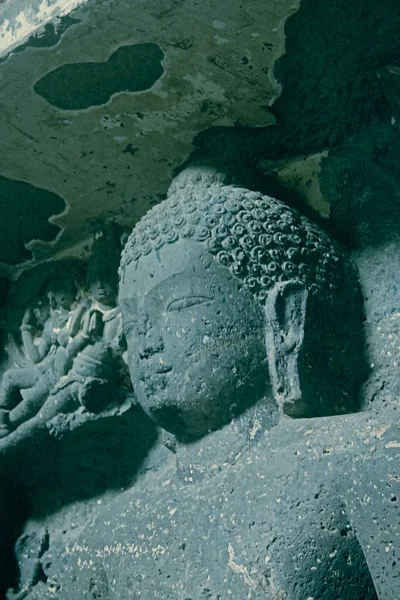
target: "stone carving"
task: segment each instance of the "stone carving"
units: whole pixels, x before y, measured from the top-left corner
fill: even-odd
[[[67,412],[81,405],[95,412],[111,404],[118,404],[120,400],[117,382],[122,366],[121,359],[124,348],[121,315],[116,299],[118,289],[117,284],[116,265],[119,249],[111,229],[99,237],[94,243],[93,256],[88,269],[88,283],[90,290],[91,303],[83,319],[83,329],[87,334],[87,342],[74,359],[70,370],[67,375],[63,376],[53,389],[51,395],[42,412],[42,418],[49,419],[61,412]]]
[[[283,417],[315,417],[355,411],[357,387],[365,374],[362,347],[362,302],[355,268],[334,241],[310,221],[278,201],[240,187],[226,185],[221,176],[194,166],[183,171],[171,187],[168,199],[150,211],[134,229],[123,252],[120,271],[120,299],[132,381],[138,400],[149,416],[178,439],[178,446],[168,444],[176,454],[177,468],[171,460],[157,478],[145,477],[126,499],[122,497],[111,510],[125,517],[134,505],[144,511],[117,540],[126,573],[133,552],[132,583],[128,597],[161,598],[298,598],[378,598],[362,551],[369,553],[364,537],[355,535],[358,527],[352,506],[357,495],[346,477],[340,478],[341,469],[347,469],[355,480],[359,475],[351,454],[335,455],[322,471],[307,451],[306,434],[313,431],[312,421],[295,427]],[[78,586],[67,589],[89,599],[85,578],[95,578],[95,570],[116,573],[107,530],[97,528],[82,536],[78,560],[96,565],[81,576]],[[327,423],[324,433],[331,439],[349,439],[361,457],[365,452],[362,441],[350,433],[347,416]],[[321,456],[335,454],[333,448],[326,450],[326,437],[314,435],[314,448],[321,444]],[[393,589],[390,573],[381,578],[381,589]],[[303,461],[292,475],[291,466],[296,455]],[[310,485],[302,489],[298,477],[310,478]],[[114,579],[112,590],[118,596],[121,591]],[[375,459],[385,461],[385,448]],[[128,539],[137,540],[130,550],[126,544]],[[144,534],[149,522],[155,530]],[[109,521],[118,529],[119,518]],[[112,519],[106,510],[101,519]]]
[[[60,600],[92,599],[92,592],[107,582],[105,597],[180,600],[236,598],[297,600],[306,599],[377,600],[377,596],[364,553],[368,545],[358,535],[351,504],[358,497],[350,482],[357,479],[362,460],[353,462],[353,450],[359,459],[371,453],[366,444],[368,418],[355,427],[359,415],[341,415],[358,407],[352,397],[363,376],[361,302],[355,269],[340,248],[315,225],[277,200],[226,183],[220,175],[192,167],[182,172],[171,187],[169,198],[151,211],[137,225],[127,243],[121,261],[119,295],[132,380],[139,403],[160,426],[172,434],[164,448],[158,447],[152,460],[161,465],[157,472],[147,472],[127,491],[104,508],[98,518],[59,559]],[[336,415],[333,419],[286,418],[323,416]],[[383,444],[375,458],[384,460]]]
[[[60,281],[50,286],[49,298],[53,307],[50,315],[45,322],[38,343],[36,337],[40,322],[35,322],[34,310],[27,308],[20,328],[26,357],[31,365],[17,367],[6,371],[3,377],[0,391],[1,423],[1,436],[7,436],[16,428],[22,438],[31,429],[49,421],[61,413],[69,413],[81,405],[95,413],[122,400],[114,388],[122,367],[123,337],[120,311],[116,301],[117,291],[117,267],[120,249],[120,244],[114,231],[110,228],[100,233],[93,245],[93,251],[88,267],[87,279],[88,295],[81,291],[76,302],[77,291],[73,280]],[[19,430],[20,426],[27,422],[31,424]]]
[[[365,372],[362,357],[362,304],[355,269],[340,248],[316,226],[280,202],[243,188],[227,184],[221,175],[192,166],[175,179],[168,199],[142,219],[129,238],[121,261],[119,294],[131,376],[138,400],[150,417],[168,432],[166,441],[153,449],[149,467],[138,476],[133,486],[99,509],[98,516],[73,542],[52,555],[51,577],[57,583],[58,600],[105,598],[177,600],[218,599],[285,600],[317,599],[374,600],[398,597],[399,483],[392,465],[399,447],[395,411],[382,417],[372,413],[342,414],[358,408],[353,396]],[[332,419],[290,418],[332,415]],[[40,598],[39,585],[32,598]]]
[[[126,245],[121,262],[120,302],[129,352],[130,368],[137,396],[145,410],[162,426],[183,438],[192,439],[216,429],[262,398],[273,412],[276,408],[290,416],[318,416],[348,412],[356,408],[356,392],[362,375],[361,299],[355,269],[336,244],[314,224],[279,201],[245,189],[202,179],[202,172],[193,168],[183,172],[174,183],[167,200],[151,210],[136,226]]]
[[[30,308],[26,309],[20,329],[26,358],[27,366],[13,368],[5,372],[3,376],[0,391],[1,425],[0,434],[4,436],[17,427],[23,422],[36,414],[43,404],[58,379],[67,371],[72,349],[68,342],[70,337],[75,336],[83,310],[83,305],[77,308],[75,302],[77,290],[73,280],[68,279],[64,281],[60,279],[52,284],[49,291],[49,300],[53,307],[51,315],[45,320],[38,344],[35,344],[35,338],[43,316]],[[80,335],[73,344],[82,340]]]
[[[103,597],[121,600],[193,600],[202,599],[301,600],[311,598],[322,600],[385,600],[398,598],[399,517],[399,484],[395,466],[399,451],[388,441],[398,439],[398,426],[380,438],[386,418],[395,417],[395,411],[384,418],[366,413],[323,419],[283,419],[269,431],[262,427],[259,410],[246,417],[240,417],[220,430],[189,445],[178,445],[176,454],[157,448],[162,467],[155,472],[150,470],[128,490],[103,507],[94,523],[89,525],[76,541],[63,549],[53,565],[60,588],[59,600],[93,600],[93,591],[107,586]]]

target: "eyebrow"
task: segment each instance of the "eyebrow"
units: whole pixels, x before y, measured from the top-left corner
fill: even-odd
[[[176,297],[173,298],[168,304],[166,308],[168,310],[173,303],[176,302],[188,300],[188,305],[192,300],[194,305],[195,304],[201,304],[207,302],[213,301],[214,297],[205,296],[200,294],[198,295],[184,295]]]

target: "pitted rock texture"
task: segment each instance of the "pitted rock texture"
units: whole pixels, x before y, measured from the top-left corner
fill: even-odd
[[[103,508],[95,521],[53,561],[52,574],[57,573],[61,600],[94,599],[93,590],[107,581],[108,598],[182,600],[202,598],[269,599],[302,600],[306,598],[356,600],[396,599],[399,571],[399,484],[393,466],[398,459],[398,426],[383,427],[384,420],[392,421],[396,411],[383,414],[346,417],[322,421],[282,422],[271,432],[258,432],[253,440],[238,442],[240,435],[234,425],[217,435],[217,440],[202,440],[195,449],[178,448],[175,458],[165,450],[163,467],[139,477],[134,487]],[[229,452],[236,443],[236,453]]]
[[[235,469],[234,487],[206,482],[190,495],[178,477],[183,472],[185,486],[205,477],[198,469],[176,466],[161,450],[145,460],[140,451],[149,447],[136,439],[135,417],[124,435],[94,428],[95,445],[84,431],[55,454],[37,446],[26,451],[22,460],[4,465],[22,481],[5,480],[0,503],[2,510],[2,587],[18,581],[11,549],[26,519],[26,529],[34,533],[47,526],[50,533],[49,554],[43,564],[48,579],[32,590],[28,600],[54,598],[60,575],[77,574],[77,580],[62,592],[69,598],[125,597],[154,599],[154,593],[176,600],[178,588],[183,600],[226,600],[220,589],[227,581],[240,597],[279,599],[332,598],[332,585],[341,585],[337,567],[343,568],[345,590],[340,598],[398,600],[398,471],[399,451],[398,413],[399,215],[398,77],[400,5],[391,0],[349,1],[305,0],[300,3],[231,3],[228,15],[225,3],[140,1],[91,2],[72,15],[81,22],[68,29],[53,49],[28,47],[0,63],[2,177],[25,181],[64,197],[71,209],[56,221],[66,228],[56,244],[33,242],[36,258],[62,255],[84,239],[98,216],[121,220],[131,227],[146,210],[164,197],[175,170],[192,153],[193,143],[203,152],[229,156],[233,148],[243,160],[264,158],[281,166],[299,157],[322,155],[319,174],[296,172],[293,180],[265,180],[263,191],[300,207],[297,188],[315,184],[322,190],[325,226],[350,247],[359,268],[366,312],[366,348],[371,370],[364,397],[369,412],[332,421],[326,419],[301,422],[299,430],[279,428],[262,453],[244,469],[236,464],[222,465],[210,460],[209,471],[222,477]],[[165,51],[165,76],[148,92],[138,95],[119,93],[107,105],[70,115],[48,104],[33,91],[35,83],[62,65],[86,62],[105,63],[118,46],[155,43]],[[32,32],[20,28],[23,17],[0,29],[11,44]],[[247,505],[240,488],[254,482],[263,488],[257,505]],[[146,526],[159,518],[179,530],[175,537]],[[222,501],[233,488],[232,496],[242,504],[232,524],[233,503]],[[251,529],[266,535],[256,553]],[[196,527],[207,539],[201,553],[194,532]],[[245,524],[245,541],[234,538],[237,528]],[[276,573],[269,545],[276,550],[280,578]],[[213,581],[196,575],[205,564]],[[136,461],[147,471],[145,482],[138,473]],[[132,461],[132,447],[141,459]],[[8,0],[1,9],[18,4]],[[293,513],[305,518],[294,523]],[[101,507],[118,495],[110,507]],[[152,543],[157,536],[163,549]],[[278,538],[271,543],[271,530]]]

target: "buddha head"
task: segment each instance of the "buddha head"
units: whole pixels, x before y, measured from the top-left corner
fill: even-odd
[[[135,227],[122,253],[119,298],[128,350],[131,378],[138,400],[146,412],[162,427],[184,440],[196,439],[222,426],[257,402],[268,403],[290,417],[322,416],[354,410],[360,368],[353,366],[361,354],[361,299],[355,270],[340,248],[316,225],[278,200],[247,189],[226,185],[219,179],[188,169],[175,180],[165,201],[149,211]]]

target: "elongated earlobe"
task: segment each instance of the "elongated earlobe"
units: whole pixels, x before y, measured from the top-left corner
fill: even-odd
[[[307,411],[305,406],[304,393],[302,389],[302,357],[304,345],[305,328],[309,293],[303,284],[297,281],[290,281],[277,284],[271,291],[265,307],[266,317],[266,342],[270,374],[275,398],[281,411],[286,414],[293,417],[300,417],[305,415]]]

